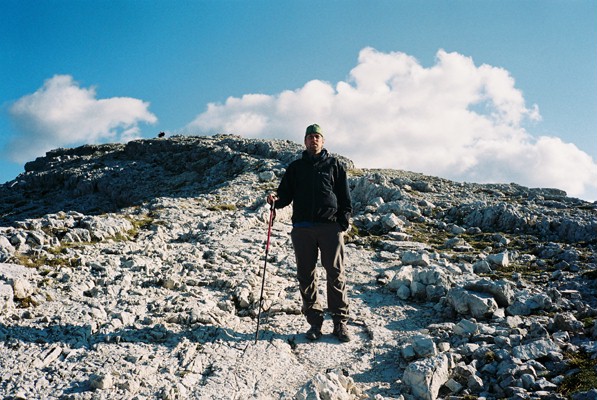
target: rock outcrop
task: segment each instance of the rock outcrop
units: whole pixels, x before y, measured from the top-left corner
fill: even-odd
[[[196,399],[539,399],[592,398],[596,381],[577,381],[581,373],[595,378],[597,296],[597,206],[553,189],[533,189],[514,184],[487,185],[456,182],[406,171],[357,169],[350,160],[342,159],[348,169],[355,211],[347,240],[347,264],[353,341],[341,344],[331,334],[331,321],[325,321],[323,339],[313,343],[303,338],[307,325],[302,316],[290,239],[290,210],[280,210],[273,228],[260,333],[255,334],[269,210],[264,196],[275,189],[286,166],[302,152],[302,145],[286,141],[245,139],[227,134],[210,137],[176,137],[54,150],[26,165],[26,172],[0,187],[0,394],[3,398],[90,399],[131,398]]]

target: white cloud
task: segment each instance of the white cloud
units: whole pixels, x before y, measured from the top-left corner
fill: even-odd
[[[515,87],[515,81],[507,70],[489,65],[476,66],[471,58],[439,50],[433,67],[424,67],[414,58],[403,53],[383,53],[366,47],[360,52],[357,66],[350,72],[349,79],[335,84],[316,80],[306,83],[302,88],[273,95],[251,94],[238,98],[230,98],[223,104],[212,104],[185,128],[190,133],[232,133],[250,137],[282,138],[301,142],[305,126],[316,121],[325,129],[327,148],[350,158],[360,167],[405,169],[462,181],[485,182],[513,182],[532,187],[556,187],[567,191],[569,195],[593,199],[597,198],[597,165],[590,156],[573,145],[552,137],[535,137],[522,127],[524,123],[540,121],[538,106],[527,107],[521,91]]]
[[[48,150],[59,147],[110,141],[127,141],[139,137],[139,122],[154,123],[158,120],[155,115],[148,111],[149,104],[138,99],[123,97],[117,97],[105,99],[96,99],[95,88],[82,88],[68,75],[57,75],[44,82],[44,86],[32,94],[22,97],[11,106],[10,114],[20,134],[11,141],[7,148],[9,155],[14,161],[23,162],[44,154]]]

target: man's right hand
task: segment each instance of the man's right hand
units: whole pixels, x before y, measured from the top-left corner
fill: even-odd
[[[267,203],[271,205],[272,204],[279,199],[275,193],[270,193],[267,197]]]

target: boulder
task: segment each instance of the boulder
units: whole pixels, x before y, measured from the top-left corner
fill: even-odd
[[[2,313],[6,313],[14,308],[14,301],[13,303],[14,294],[12,286],[7,284],[0,283],[0,310]]]
[[[559,313],[554,316],[552,329],[556,331],[577,332],[582,332],[584,326],[582,322],[577,320],[573,314],[569,313]]]
[[[423,252],[406,251],[401,255],[401,260],[404,265],[421,266],[426,267],[430,265],[430,259],[428,254]]]
[[[450,377],[450,363],[448,358],[444,353],[439,355],[421,360],[415,361],[408,365],[403,375],[403,383],[408,387],[415,398],[423,400],[433,400],[437,399],[440,388],[447,382]]]
[[[514,285],[510,282],[503,280],[499,280],[495,281],[487,279],[482,279],[477,281],[467,282],[464,286],[465,289],[473,291],[487,293],[492,295],[499,307],[507,307],[514,302],[515,296]]]
[[[380,221],[384,229],[384,231],[388,231],[397,229],[401,228],[404,224],[404,223],[399,217],[392,213],[388,214],[386,214],[381,217],[381,221]]]
[[[419,335],[415,335],[411,340],[411,344],[417,356],[422,357],[426,357],[433,356],[437,355],[437,347],[435,343],[431,337]]]
[[[358,398],[359,391],[355,385],[353,379],[345,374],[342,370],[334,370],[324,373],[319,373],[297,392],[294,398],[298,400],[324,399],[331,400],[353,400]]]
[[[470,315],[476,318],[487,318],[492,316],[494,312],[499,308],[493,296],[485,293],[472,291],[467,290],[461,287],[457,287],[449,290],[446,296],[447,303],[452,306],[457,313],[465,315]]]
[[[27,279],[23,278],[17,278],[13,280],[12,285],[15,298],[19,300],[23,300],[29,297],[34,293],[35,289]]]
[[[394,214],[398,216],[403,216],[409,219],[415,219],[421,217],[421,211],[417,205],[409,201],[403,200],[399,200],[395,201],[391,201],[380,205],[377,211],[381,215],[390,213]]]
[[[470,337],[478,333],[479,332],[479,328],[477,323],[466,319],[463,319],[456,324],[455,324],[453,329],[454,333],[461,336]]]
[[[537,340],[533,342],[526,344],[515,346],[512,350],[514,356],[522,360],[533,360],[545,357],[551,354],[558,354],[562,352],[559,347],[554,341],[547,339]]]
[[[509,257],[508,252],[500,252],[502,253],[492,254],[488,255],[486,259],[489,263],[498,267],[507,267],[509,264]]]

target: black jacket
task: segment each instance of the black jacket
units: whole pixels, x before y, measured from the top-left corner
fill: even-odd
[[[293,212],[292,219],[293,223],[310,222],[338,222],[344,230],[348,229],[352,207],[346,171],[336,158],[330,156],[327,150],[323,149],[319,156],[314,158],[305,150],[302,157],[289,165],[282,179],[277,191],[278,199],[275,204],[275,208],[282,208],[293,202]]]

